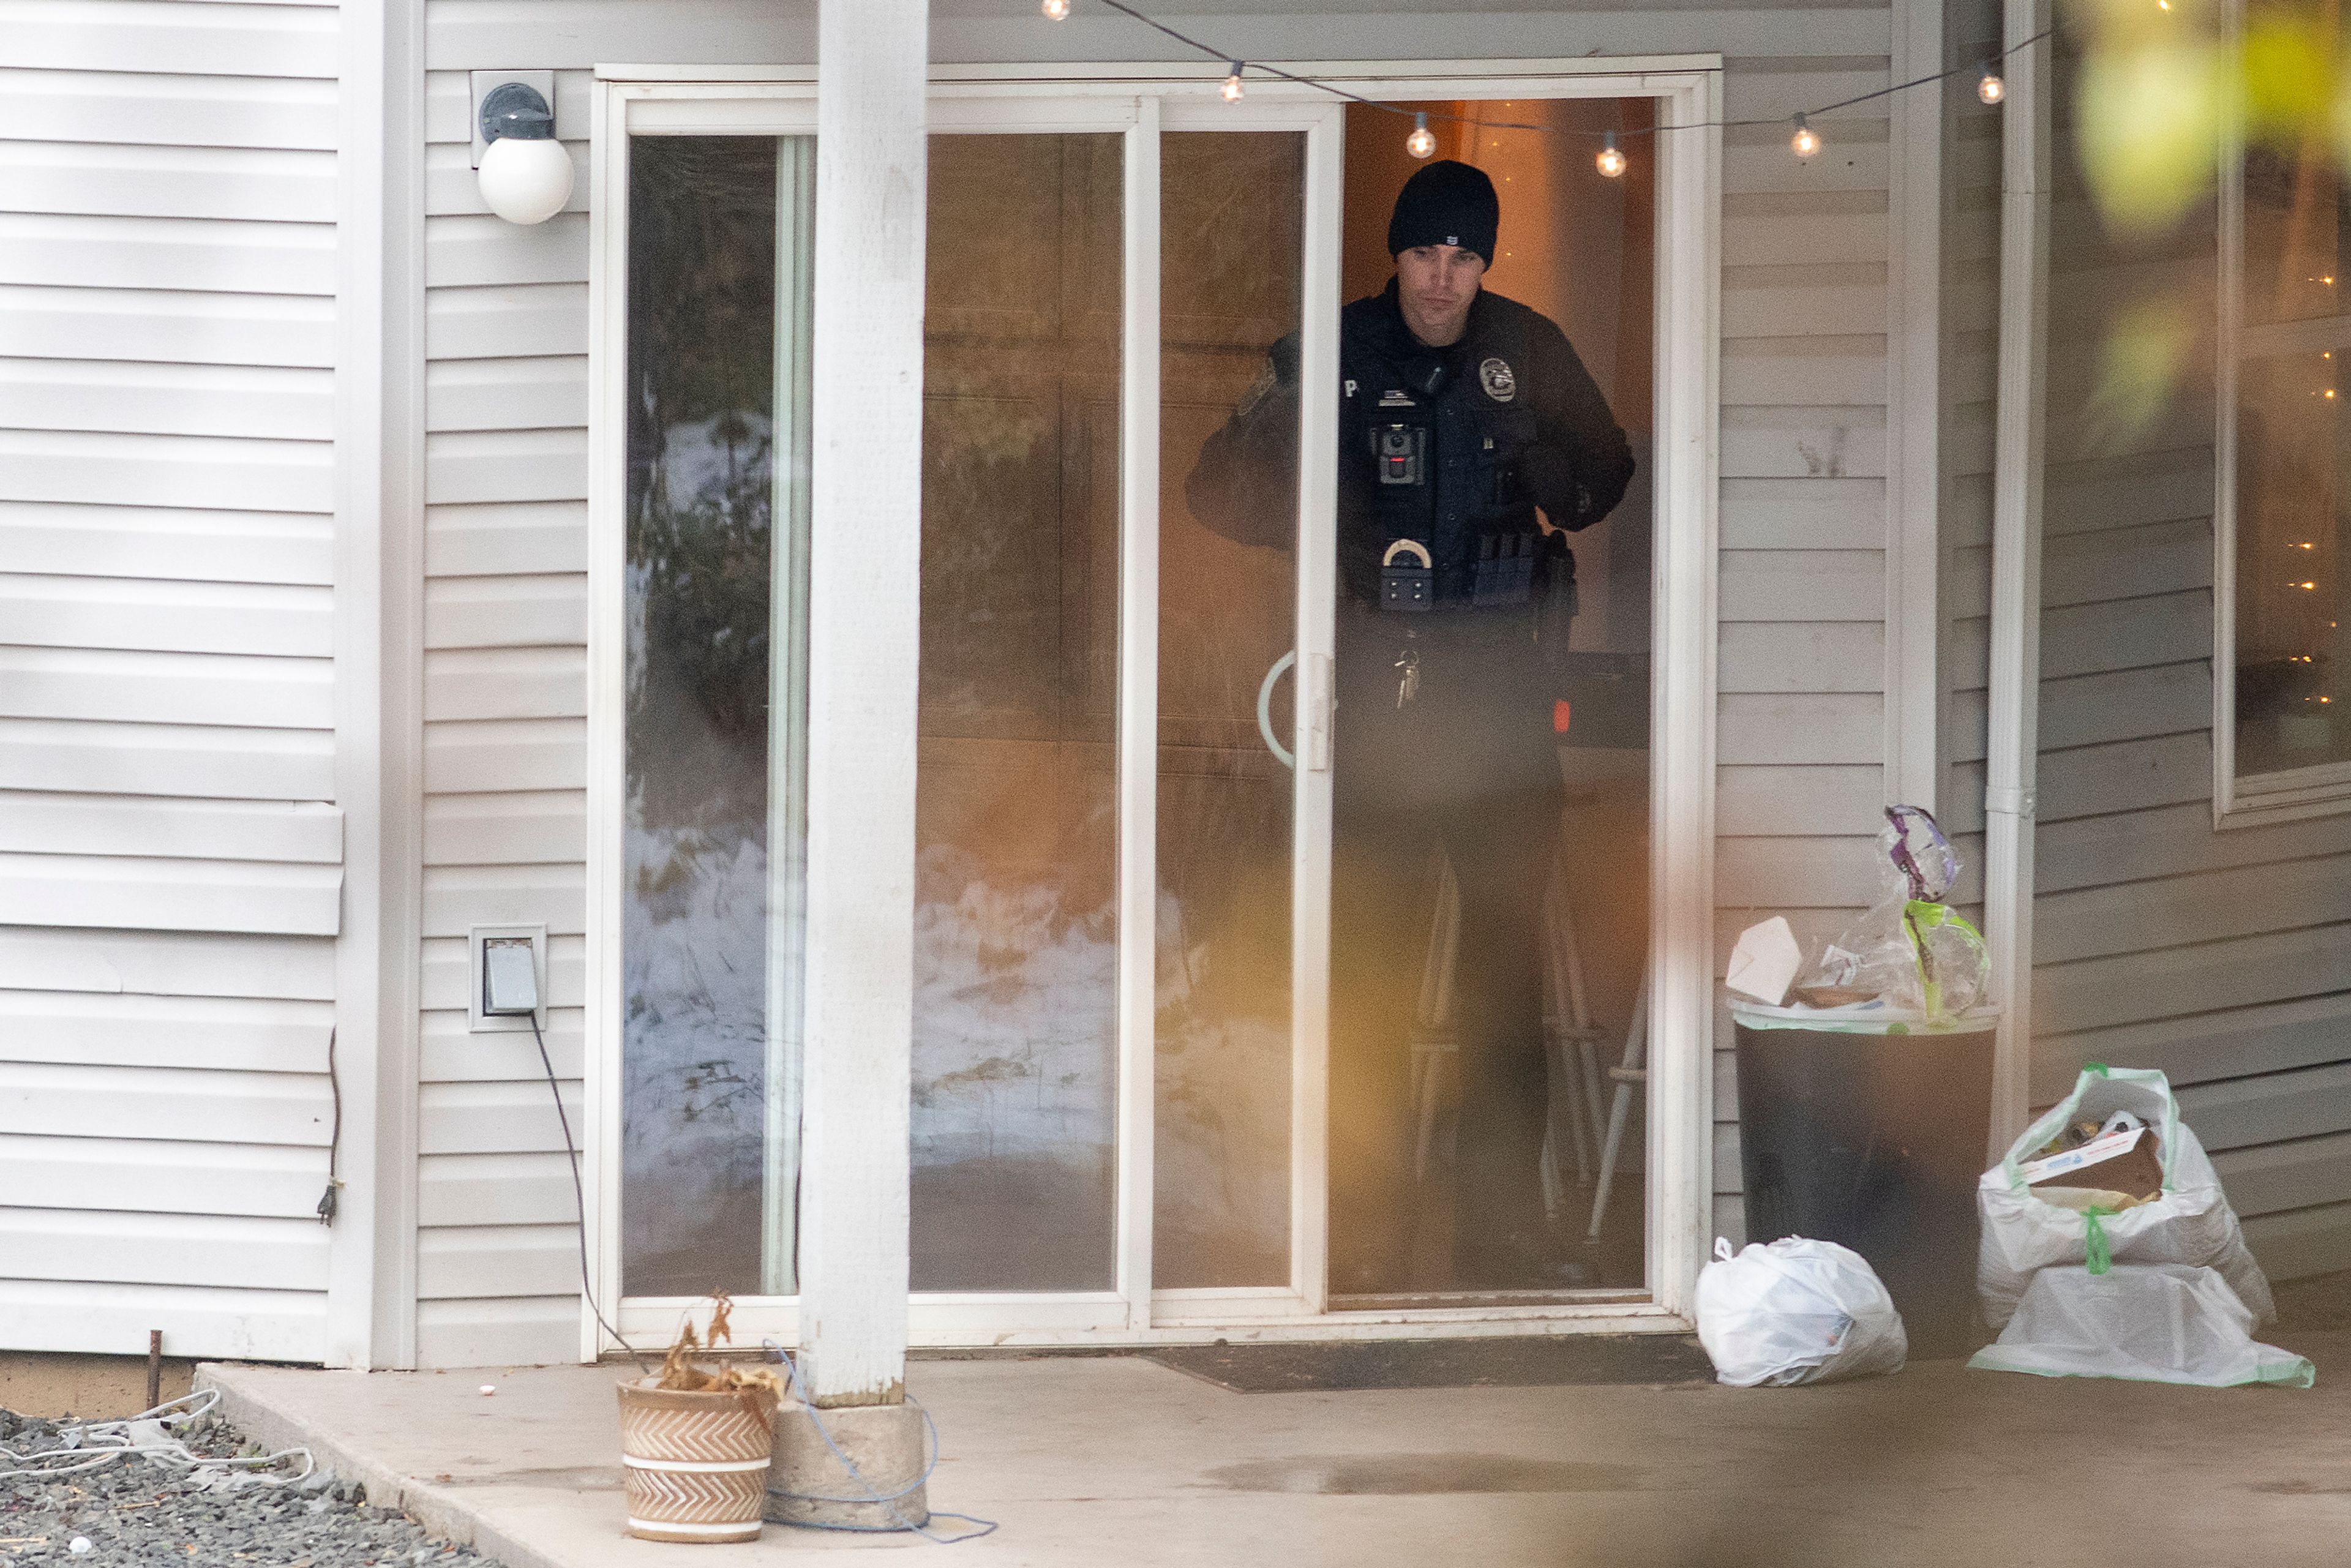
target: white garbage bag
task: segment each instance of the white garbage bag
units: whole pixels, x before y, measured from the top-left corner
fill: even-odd
[[[2210,1157],[2184,1122],[2163,1072],[2093,1065],[2082,1072],[2073,1092],[2035,1123],[1979,1181],[1980,1228],[1978,1282],[1985,1320],[1994,1331],[2004,1328],[2039,1270],[2089,1263],[2179,1264],[2217,1270],[2257,1323],[2274,1319],[2274,1305],[2265,1277],[2249,1251]],[[2114,1214],[2094,1216],[2035,1196],[2018,1169],[2076,1119],[2104,1123],[2119,1112],[2129,1112],[2158,1132],[2164,1186],[2158,1199]]]
[[[1791,1385],[1898,1371],[1907,1358],[1907,1333],[1888,1294],[1865,1260],[1842,1245],[1788,1237],[1768,1244],[1750,1244],[1735,1255],[1726,1239],[1716,1241],[1716,1260],[1702,1269],[1695,1288],[1698,1335],[1723,1384],[1735,1386]]]
[[[2252,1339],[2254,1320],[2231,1284],[2214,1269],[2177,1264],[2117,1264],[2099,1275],[2082,1266],[2051,1267],[2036,1272],[1996,1343],[1977,1353],[1970,1367],[2061,1376],[2092,1376],[2217,1386],[2260,1383],[2311,1387],[2315,1369],[2308,1359]]]

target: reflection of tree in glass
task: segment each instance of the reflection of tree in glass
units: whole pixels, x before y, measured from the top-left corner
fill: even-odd
[[[623,1231],[627,1288],[641,1294],[759,1286],[767,1035],[768,809],[776,152],[772,139],[643,138],[632,141],[627,466],[626,906],[624,912]]]
[[[631,653],[628,727],[632,807],[645,825],[753,828],[764,821],[768,707],[775,233],[773,142],[761,139],[647,138],[635,142],[631,217],[631,275],[652,285],[632,296],[630,318],[629,566],[642,619]]]
[[[688,1064],[681,1071],[681,1085],[686,1096],[680,1108],[680,1120],[690,1123],[707,1115],[717,1116],[748,1097],[755,1105],[760,1103],[762,1086],[735,1071],[735,1064],[722,1058]],[[695,1097],[708,1090],[714,1092],[708,1101],[699,1101]]]

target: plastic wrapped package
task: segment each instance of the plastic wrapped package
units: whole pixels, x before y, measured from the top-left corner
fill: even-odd
[[[1960,862],[1929,813],[1915,806],[1886,807],[1886,825],[1878,834],[1878,847],[1886,871],[1886,895],[1832,940],[1806,980],[1807,987],[1872,992],[1895,1010],[1940,1026],[1971,1010],[1987,993],[1990,977],[1989,954],[1980,932],[1941,901],[1957,880]]]
[[[1969,1363],[1972,1368],[2061,1376],[2090,1376],[2216,1386],[2262,1383],[2309,1387],[2315,1371],[2308,1359],[2252,1339],[2254,1319],[2231,1284],[2214,1269],[2177,1264],[2116,1264],[2101,1274],[2079,1265],[2044,1268],[2034,1274],[1996,1343],[1979,1352]]]
[[[1734,1254],[1727,1239],[1717,1239],[1716,1260],[1700,1271],[1696,1289],[1698,1332],[1722,1384],[1737,1386],[1786,1386],[1899,1371],[1908,1354],[1905,1328],[1883,1283],[1861,1255],[1834,1243],[1787,1237],[1769,1244],[1751,1244]]]
[[[2182,1119],[2164,1073],[2147,1070],[2109,1069],[2095,1064],[2082,1072],[2073,1092],[2037,1121],[1979,1182],[1980,1244],[1977,1282],[1986,1322],[2002,1330],[2042,1270],[2090,1264],[2179,1265],[2216,1270],[2256,1324],[2274,1318],[2274,1305],[2265,1277],[2249,1250],[2209,1155]],[[2119,1112],[2130,1112],[2156,1132],[2164,1187],[2153,1200],[2110,1215],[2083,1207],[2075,1191],[2044,1197],[2029,1187],[2020,1167],[2076,1120],[2106,1121]]]

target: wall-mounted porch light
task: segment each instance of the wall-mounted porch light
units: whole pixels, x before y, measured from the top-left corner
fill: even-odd
[[[549,99],[553,89],[553,72],[474,72],[473,95],[477,184],[486,205],[501,219],[525,225],[542,223],[564,208],[573,188],[574,170],[569,154],[556,139],[555,119]]]

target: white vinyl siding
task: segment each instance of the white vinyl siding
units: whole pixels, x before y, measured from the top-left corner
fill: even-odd
[[[559,1126],[535,1045],[528,1034],[467,1032],[465,936],[474,924],[544,923],[549,934],[548,1048],[579,1135],[584,993],[587,177],[581,172],[570,209],[533,229],[504,224],[483,207],[469,161],[469,85],[464,70],[434,70],[426,78],[424,810],[419,1114],[417,1355],[425,1366],[567,1359],[578,1345],[579,1270],[573,1192]],[[558,76],[558,131],[577,160],[585,158],[590,72],[570,68]],[[551,38],[535,30],[468,65],[548,64]],[[431,7],[428,51],[438,64],[448,8]]]
[[[2164,1069],[2218,1166],[2258,1259],[2279,1279],[2351,1266],[2351,825],[2339,816],[2215,832],[2212,821],[2212,528],[2215,421],[2209,366],[2198,366],[2144,429],[2118,433],[2093,394],[2111,311],[2134,300],[2169,298],[2191,311],[2211,308],[2216,239],[2209,214],[2155,244],[2126,251],[2105,243],[2061,124],[2053,214],[2050,378],[2032,1100],[2044,1105],[2064,1092],[2085,1061]]]
[[[343,829],[332,795],[332,457],[337,12],[325,5],[0,0],[0,1348],[140,1354],[157,1327],[171,1355],[321,1358],[329,1234],[312,1214],[326,1183],[334,1099],[327,1073]]]

